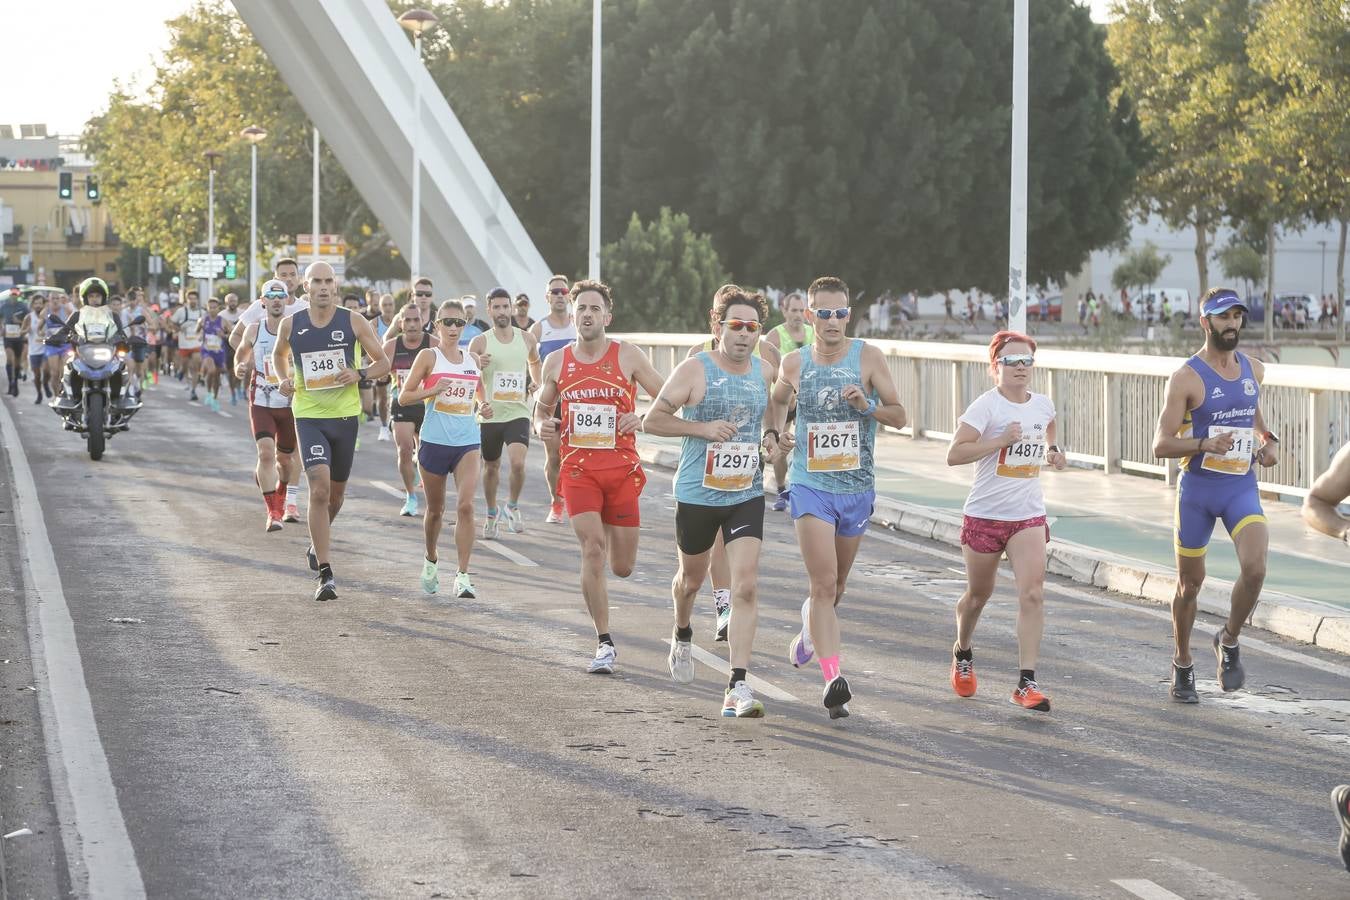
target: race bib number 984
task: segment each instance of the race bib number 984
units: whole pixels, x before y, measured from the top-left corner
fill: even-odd
[[[614,405],[577,403],[569,404],[569,413],[570,417],[568,443],[571,447],[582,447],[598,449],[613,449],[616,445],[617,417],[617,409]]]

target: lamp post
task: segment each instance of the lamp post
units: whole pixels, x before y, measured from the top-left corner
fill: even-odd
[[[600,218],[601,91],[601,29],[602,0],[593,0],[591,98],[589,239],[588,254],[588,277],[593,280],[600,280],[600,239],[601,235]]]
[[[1321,251],[1321,261],[1320,265],[1321,273],[1321,287],[1319,293],[1319,300],[1325,296],[1325,275],[1325,253],[1327,242],[1324,238],[1323,240],[1319,240]]]
[[[257,175],[258,145],[267,135],[265,130],[257,126],[250,126],[240,131],[240,136],[249,141],[251,146],[250,222],[250,247],[248,271],[249,275],[249,303],[257,297],[256,281],[257,277]]]
[[[208,166],[208,261],[209,269],[206,300],[213,296],[214,276],[214,267],[212,258],[215,250],[214,211],[214,177],[217,161],[221,155],[218,151],[211,150],[204,153]]]
[[[420,263],[420,153],[421,127],[420,72],[413,70],[413,101],[414,113],[412,151],[411,220],[410,252],[409,257],[411,277],[416,278],[421,274]],[[398,16],[398,23],[413,35],[416,64],[421,65],[421,40],[423,33],[434,27],[438,21],[435,15],[424,9],[411,9]]]
[[[1026,333],[1027,207],[1028,78],[1028,0],[1015,0],[1014,5],[1010,214],[1008,289],[1008,329],[1020,333]]]

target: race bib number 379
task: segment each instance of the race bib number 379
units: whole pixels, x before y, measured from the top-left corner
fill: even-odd
[[[494,372],[492,383],[491,400],[496,403],[524,402],[526,397],[525,384],[525,372]]]

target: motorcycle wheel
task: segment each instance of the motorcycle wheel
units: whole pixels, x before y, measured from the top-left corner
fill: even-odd
[[[105,446],[105,436],[104,432],[105,418],[105,398],[101,393],[91,392],[88,398],[86,417],[88,450],[91,459],[97,461],[101,459]]]

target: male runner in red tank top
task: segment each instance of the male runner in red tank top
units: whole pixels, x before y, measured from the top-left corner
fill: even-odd
[[[639,532],[639,499],[645,478],[636,450],[635,432],[642,426],[635,409],[636,385],[653,397],[659,393],[663,379],[638,347],[609,339],[604,330],[611,320],[613,303],[608,285],[584,279],[572,285],[573,314],[577,335],[575,343],[545,358],[534,415],[535,427],[545,441],[560,437],[561,468],[558,486],[582,551],[581,589],[598,636],[598,647],[587,671],[612,675],[616,653],[609,631],[605,559],[607,546],[610,570],[619,577],[628,577],[636,560]]]

